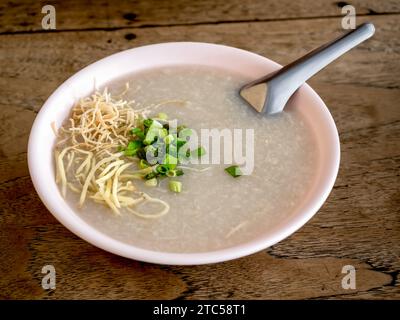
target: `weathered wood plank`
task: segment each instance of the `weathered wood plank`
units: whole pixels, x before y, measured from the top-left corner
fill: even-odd
[[[0,257],[2,261],[0,269],[3,275],[0,280],[0,299],[41,299],[45,298],[60,299],[87,299],[91,298],[106,299],[172,299],[184,292],[186,286],[182,279],[170,272],[162,270],[159,266],[137,262],[106,253],[94,247],[75,237],[59,224],[48,228],[38,225],[33,228],[9,225],[0,227]],[[57,274],[57,288],[53,291],[42,290],[41,283],[42,276],[41,271],[43,266],[49,264],[49,260],[55,266]],[[380,281],[386,281],[383,277]]]
[[[170,1],[120,1],[116,2],[107,0],[85,2],[84,9],[80,0],[73,0],[65,1],[57,0],[50,3],[56,7],[57,30],[98,29],[116,28],[136,26],[153,26],[199,24],[239,21],[250,21],[341,16],[341,8],[346,2],[340,2],[333,0],[310,1],[306,0],[254,1],[232,0],[234,1],[214,0],[190,1],[186,0]],[[41,21],[44,15],[40,12],[45,3],[26,0],[3,1],[0,5],[0,33],[9,32],[22,32],[42,30]],[[348,2],[355,7],[357,15],[400,12],[400,3],[395,0],[376,1],[370,0],[353,0]]]
[[[28,35],[9,35],[1,36],[0,48],[1,52],[0,61],[2,68],[0,84],[6,95],[3,99],[3,103],[16,102],[24,108],[38,108],[44,96],[50,93],[48,89],[51,84],[55,86],[85,65],[105,56],[122,50],[146,44],[173,41],[197,41],[221,43],[247,49],[268,57],[280,63],[285,64],[338,35],[342,33],[336,18],[307,21],[243,23],[186,27],[175,27],[111,31],[76,32]],[[376,25],[377,31],[374,37],[338,60],[314,78],[310,83],[324,82],[386,88],[399,88],[400,67],[397,62],[400,56],[398,35],[400,31],[399,15],[390,15],[386,16],[375,16],[371,19]],[[33,97],[28,100],[35,105],[27,105],[27,100],[20,90],[13,91],[13,95],[8,93],[16,87],[21,78],[29,79],[31,84],[25,91]],[[124,36],[133,34],[137,37],[128,41]]]
[[[366,292],[374,288],[383,288],[391,283],[392,276],[372,270],[369,266],[356,260],[328,258],[310,259],[286,259],[274,258],[262,252],[239,260],[214,265],[190,267],[164,267],[127,260],[99,250],[72,235],[59,224],[49,228],[38,226],[31,228],[19,229],[15,227],[1,228],[1,234],[12,234],[6,239],[1,239],[0,246],[2,252],[8,253],[10,247],[20,249],[13,255],[5,255],[7,264],[2,264],[3,270],[8,276],[0,280],[1,298],[102,299],[170,299],[174,298],[197,299],[262,299],[321,298],[339,294],[345,295],[357,292]],[[57,289],[49,292],[41,289],[41,269],[50,260],[57,270]],[[352,264],[356,269],[358,287],[354,290],[344,290],[341,286],[342,276],[341,272],[343,265]]]
[[[379,287],[383,287],[390,284],[392,277],[386,274],[374,271],[367,265],[351,259],[320,258],[316,259],[279,259],[264,253],[258,253],[250,257],[231,262],[210,266],[194,267],[190,270],[180,267],[174,267],[173,271],[177,270],[186,277],[186,281],[192,284],[192,292],[186,295],[186,299],[201,299],[207,297],[213,299],[303,299],[321,298],[338,294],[344,295],[352,294],[356,291],[363,292]],[[344,265],[352,265],[356,268],[359,286],[354,290],[344,290],[340,284],[344,275],[341,272]]]
[[[399,34],[399,15],[370,16],[377,27],[377,35],[367,43],[354,50],[315,77],[310,83],[327,103],[336,121],[340,133],[342,149],[342,161],[337,183],[328,201],[314,218],[294,235],[263,252],[234,261],[208,266],[186,267],[167,267],[135,262],[112,255],[93,247],[72,234],[57,222],[45,208],[36,195],[28,175],[26,160],[26,148],[29,131],[35,116],[45,99],[62,81],[85,65],[109,54],[128,48],[150,43],[183,40],[223,43],[252,50],[284,64],[340,33],[338,18],[153,28],[132,28],[126,30],[7,35],[0,36],[0,230],[0,298],[167,298],[231,298],[235,299],[246,298],[395,298],[400,296],[400,288],[398,279],[400,246],[400,181],[399,177],[400,157],[400,111],[398,103],[400,97]],[[40,288],[41,267],[50,261],[55,265],[59,274],[57,291],[50,293]],[[346,264],[353,264],[357,270],[357,289],[345,291],[341,287],[341,268]],[[126,40],[126,34],[136,34],[136,39]]]

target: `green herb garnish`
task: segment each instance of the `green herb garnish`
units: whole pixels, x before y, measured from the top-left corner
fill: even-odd
[[[180,148],[188,142],[184,139],[178,138],[177,137],[176,144],[176,145],[178,149]]]
[[[149,164],[146,160],[142,159],[139,161],[139,167],[140,169],[144,169],[149,167]]]
[[[159,173],[161,175],[166,175],[169,170],[170,170],[168,166],[166,165],[158,165],[156,168],[157,173]]]
[[[134,135],[135,135],[141,140],[143,140],[145,137],[144,132],[139,128],[134,128],[131,130],[131,134]]]
[[[170,144],[175,140],[173,135],[169,134],[166,136],[165,136],[164,140],[165,144]]]
[[[127,156],[135,156],[137,152],[141,147],[142,149],[143,144],[140,140],[136,140],[134,141],[130,141],[128,145],[124,151],[124,154]]]
[[[193,133],[191,129],[187,128],[184,128],[178,132],[178,137],[183,140],[187,141],[190,137],[192,134]]]
[[[137,126],[130,131],[133,137],[126,147],[122,146],[117,149],[123,151],[125,156],[136,157],[140,160],[138,165],[141,170],[136,173],[138,179],[145,179],[145,185],[150,186],[156,186],[159,179],[166,178],[172,178],[181,176],[185,173],[179,167],[179,165],[187,162],[192,157],[201,157],[206,153],[205,149],[201,146],[194,150],[190,150],[187,144],[193,134],[192,130],[184,125],[179,125],[176,129],[170,128],[169,123],[167,123],[168,115],[164,113],[159,113],[156,118],[140,119]],[[181,192],[182,188],[182,182],[169,180],[169,186],[170,190],[177,193]]]
[[[172,192],[179,193],[182,191],[182,183],[178,181],[171,180],[170,182],[169,180],[169,187]]]
[[[242,174],[242,173],[240,169],[237,165],[235,165],[225,168],[225,171],[231,175],[231,176],[235,178],[241,176]]]
[[[178,163],[178,158],[169,154],[166,154],[163,163],[170,169],[175,169]]]
[[[143,125],[144,127],[149,128],[153,122],[153,120],[151,119],[147,119],[143,120]]]
[[[145,181],[146,180],[149,180],[157,177],[157,174],[155,172],[151,172],[147,174],[144,176]]]
[[[192,156],[202,157],[203,156],[206,154],[206,149],[205,151],[204,147],[198,147],[198,148],[191,152]]]

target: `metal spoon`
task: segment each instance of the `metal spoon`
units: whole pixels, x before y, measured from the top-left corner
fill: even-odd
[[[371,23],[364,23],[357,28],[334,40],[312,51],[295,61],[274,72],[243,86],[240,90],[240,94],[253,108],[259,112],[264,112],[269,115],[282,112],[287,102],[294,92],[311,77],[330,63],[354,47],[371,37],[375,31],[375,26]]]

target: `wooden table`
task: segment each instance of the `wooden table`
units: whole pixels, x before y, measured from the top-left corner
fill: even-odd
[[[0,234],[0,299],[93,299],[297,299],[308,298],[381,299],[400,298],[399,272],[400,268],[400,104],[400,0],[356,0],[349,2],[357,9],[357,23],[372,21],[378,28],[374,37],[337,61],[309,82],[329,106],[340,133],[342,157],[339,175],[330,197],[317,215],[294,235],[274,246],[256,254],[230,262],[201,266],[162,266],[128,260],[103,251],[78,238],[53,218],[40,201],[32,185],[27,168],[27,141],[32,123],[42,104],[61,82],[86,65],[115,52],[147,44],[171,41],[199,41],[225,44],[253,51],[285,64],[341,33],[341,7],[347,3],[328,0],[315,1],[299,0],[259,1],[227,0],[126,1],[120,3],[104,0],[84,6],[82,1],[50,1],[56,6],[57,28],[54,32],[41,29],[41,5],[38,1],[14,0],[0,3]],[[57,272],[57,289],[48,291],[43,290],[41,268],[48,263],[54,265]],[[356,289],[342,289],[343,265],[353,265],[356,269]]]

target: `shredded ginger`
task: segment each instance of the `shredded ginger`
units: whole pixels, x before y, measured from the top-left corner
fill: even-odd
[[[79,207],[82,207],[88,197],[96,202],[107,206],[116,214],[120,215],[122,208],[142,218],[157,218],[169,212],[169,204],[159,199],[153,198],[137,189],[130,177],[134,176],[136,164],[131,159],[127,159],[122,152],[118,151],[121,146],[126,147],[129,142],[130,129],[134,128],[136,123],[140,117],[145,117],[145,113],[134,109],[132,103],[122,99],[116,100],[106,89],[102,92],[96,92],[89,97],[81,99],[72,109],[70,117],[66,123],[57,131],[53,122],[52,127],[57,134],[58,138],[54,153],[56,166],[56,181],[60,186],[62,195],[66,197],[68,190],[79,194]],[[148,214],[137,211],[137,206],[145,202],[151,202],[158,203],[161,208],[159,212]]]

